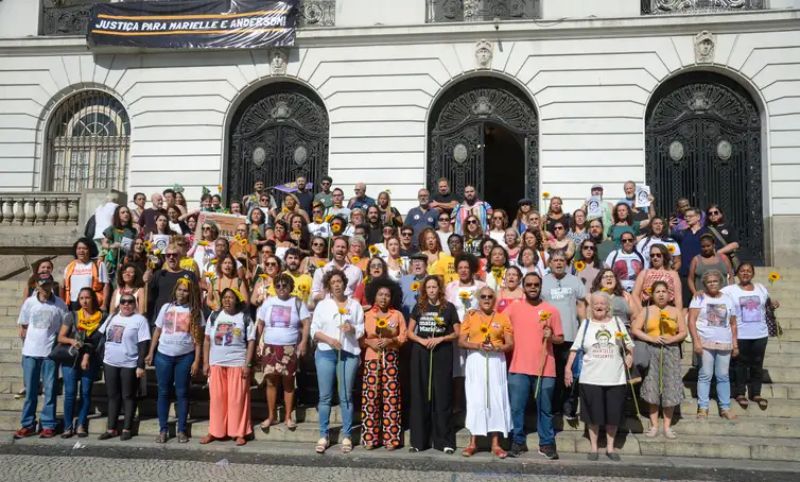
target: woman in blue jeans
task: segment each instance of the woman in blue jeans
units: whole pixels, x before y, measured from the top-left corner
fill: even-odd
[[[91,392],[100,364],[98,349],[102,335],[98,329],[102,324],[104,320],[96,294],[91,288],[85,287],[78,293],[78,303],[80,308],[65,318],[60,329],[57,342],[64,344],[71,345],[78,354],[74,366],[62,365],[62,370],[64,393],[63,411],[64,419],[64,431],[61,437],[66,439],[76,434],[82,438],[87,436],[88,415],[91,405]],[[80,398],[78,405],[77,425],[75,425],[74,413],[79,381],[81,385]]]
[[[157,407],[160,429],[156,443],[166,443],[168,436],[168,420],[170,400],[170,392],[174,385],[176,398],[177,426],[178,443],[186,443],[189,439],[186,430],[186,422],[188,415],[190,379],[200,371],[201,357],[204,334],[199,286],[187,276],[179,278],[174,288],[171,301],[162,307],[155,321],[155,330],[146,363],[151,366],[155,362],[158,387]]]
[[[719,414],[722,418],[732,420],[737,417],[730,411],[730,390],[729,367],[731,356],[738,357],[736,305],[733,299],[721,290],[724,278],[719,270],[709,270],[701,277],[705,290],[696,293],[689,306],[689,329],[693,340],[694,353],[702,357],[701,366],[698,375],[697,391],[698,395],[698,406],[697,415],[698,419],[707,419],[709,410],[709,396],[712,377],[716,377]]]
[[[318,410],[319,414],[320,436],[315,449],[317,453],[324,453],[329,445],[329,422],[334,386],[337,390],[342,420],[341,438],[341,449],[344,454],[352,451],[351,431],[353,423],[353,395],[352,390],[359,362],[360,348],[359,341],[364,335],[364,315],[361,304],[344,294],[348,279],[344,272],[335,268],[324,275],[323,284],[329,296],[319,302],[315,308],[311,325],[311,335],[317,346],[315,361],[319,391],[319,399]]]

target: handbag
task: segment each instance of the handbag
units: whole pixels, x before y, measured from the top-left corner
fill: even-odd
[[[56,343],[48,356],[49,359],[63,366],[76,367],[80,352],[71,345],[68,344]]]
[[[767,298],[765,310],[766,314],[766,322],[768,329],[768,337],[778,337],[783,335],[783,330],[776,318],[776,309],[772,306],[772,302],[770,298]]]
[[[574,383],[576,383],[580,377],[583,363],[583,359],[585,352],[583,347],[588,329],[588,318],[582,325],[585,327],[584,330],[579,347],[576,351],[576,355],[573,361],[572,367],[571,367],[573,375]],[[579,329],[580,332],[580,326]]]

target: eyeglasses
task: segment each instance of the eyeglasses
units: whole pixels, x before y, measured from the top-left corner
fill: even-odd
[[[441,222],[449,222],[450,220],[451,219],[447,217],[444,217],[437,219]]]
[[[135,304],[135,299],[131,298],[123,298],[125,299],[121,299],[119,303],[120,305]]]
[[[535,287],[539,287],[542,285],[539,283],[526,283],[525,282],[524,287],[529,288]]]
[[[205,226],[201,229],[204,231],[210,231],[211,229],[211,227]]]
[[[483,300],[490,300],[494,299],[494,296],[492,295],[480,295],[480,299]]]
[[[491,219],[496,220],[503,220],[503,217],[499,216],[501,217],[494,217]]]
[[[650,258],[661,258],[664,256],[660,253],[652,253],[651,255],[650,253]]]
[[[721,213],[722,212],[714,210],[716,211],[710,211],[707,213],[711,216],[712,215],[721,215]]]
[[[279,282],[275,283],[276,290],[277,289],[289,288],[289,283],[285,282]]]
[[[563,230],[566,229],[562,226],[556,226],[555,225],[554,230]]]
[[[278,265],[278,263],[272,262],[268,262],[264,265],[268,267],[270,266],[277,267]]]
[[[587,250],[594,251],[596,250],[595,246],[589,246],[587,245],[582,247],[582,250]]]
[[[167,258],[173,258],[178,256],[178,254],[176,253],[166,253],[165,256]]]
[[[401,236],[405,237],[409,237],[413,235],[413,233],[411,232],[404,232],[400,234],[402,235]]]
[[[630,238],[626,238],[621,240],[622,243],[633,243],[634,241],[635,240]]]
[[[325,245],[325,243],[316,242],[311,244],[313,245],[311,246],[318,247],[324,247]]]

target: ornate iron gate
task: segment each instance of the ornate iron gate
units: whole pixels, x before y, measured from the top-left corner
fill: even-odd
[[[267,187],[295,180],[297,173],[305,173],[311,182],[318,183],[320,178],[328,172],[328,142],[329,122],[326,110],[315,94],[296,84],[282,83],[265,86],[246,99],[235,115],[231,127],[226,193],[227,199],[240,199],[244,194],[251,193],[255,180],[263,180]]]
[[[510,176],[523,175],[525,179],[524,196],[534,199],[538,198],[538,121],[534,107],[519,89],[501,80],[483,77],[465,81],[453,87],[433,108],[429,130],[429,148],[427,176],[428,185],[433,189],[440,177],[449,178],[453,192],[461,194],[465,185],[470,184],[476,187],[480,196],[486,193],[486,185],[484,149],[487,125],[496,124],[507,129],[520,140],[524,147],[525,167],[523,173],[508,172]]]
[[[646,166],[646,179],[658,200],[658,207],[662,215],[669,215],[678,198],[687,197],[692,204],[704,209],[711,203],[719,204],[727,222],[738,229],[743,257],[762,264],[764,254],[763,233],[761,150],[761,123],[758,110],[748,93],[740,86],[726,77],[709,73],[699,73],[678,77],[659,88],[648,109],[646,132],[647,157]]]

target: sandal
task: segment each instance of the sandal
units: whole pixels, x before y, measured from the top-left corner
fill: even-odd
[[[235,445],[238,446],[242,446],[246,444],[247,442],[247,440],[243,437],[237,437],[235,440]]]
[[[501,448],[501,447],[498,446],[494,448],[493,447],[492,452],[493,454],[500,459],[506,459],[508,455],[506,451]]]
[[[763,398],[760,396],[754,396],[756,397],[752,397],[752,401],[758,404],[759,408],[762,410],[766,410],[768,407],[768,400]]]
[[[664,434],[665,438],[672,440],[676,439],[677,437],[676,433],[671,429],[665,429]]]
[[[208,444],[216,439],[213,435],[209,434],[206,435],[199,440],[199,444],[203,445]]]
[[[384,447],[386,451],[392,451],[396,450],[399,446],[393,445],[386,445]]]
[[[728,420],[734,420],[738,417],[734,414],[728,409],[722,409],[720,412],[720,417],[725,419]]]
[[[701,420],[703,420],[707,419],[709,411],[707,408],[698,408],[697,413],[697,418]]]
[[[353,448],[352,442],[350,438],[347,437],[342,439],[341,446],[341,451],[343,454],[347,454],[351,452]]]
[[[317,454],[322,454],[326,451],[329,446],[329,441],[327,437],[323,437],[318,440],[318,441],[315,447],[315,450]]]
[[[61,434],[61,438],[64,439],[68,439],[72,437],[76,433],[71,429],[67,429]]]
[[[293,420],[289,419],[290,420],[286,420],[285,425],[286,429],[293,432],[294,431],[296,430],[297,426],[297,425]]]
[[[645,436],[649,438],[653,438],[657,436],[659,432],[659,428],[656,426],[651,426],[649,430],[645,433]]]
[[[462,452],[462,456],[467,457],[472,457],[477,451],[477,447],[474,445],[469,445],[463,449]]]
[[[735,400],[739,405],[742,409],[746,409],[750,403],[744,395],[739,395],[735,397]]]
[[[268,418],[261,423],[260,426],[261,431],[266,434],[269,433],[269,429],[273,424],[272,418]]]

